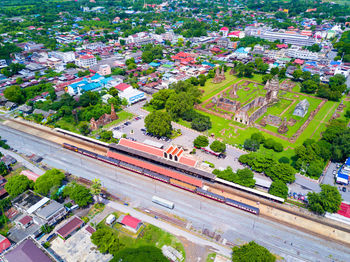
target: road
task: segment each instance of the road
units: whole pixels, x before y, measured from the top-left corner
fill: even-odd
[[[175,226],[173,226],[167,223],[138,211],[129,206],[127,206],[114,202],[108,201],[107,204],[109,206],[124,213],[126,213],[138,218],[143,221],[156,226],[170,233],[179,237],[183,237],[192,242],[198,245],[205,246],[210,246],[217,252],[224,255],[229,257],[231,254],[230,248],[211,242],[196,235],[190,233]]]
[[[12,151],[1,148],[0,147],[0,152],[4,155],[9,155],[15,158],[17,161],[18,162],[22,163],[25,167],[31,170],[35,173],[39,175],[41,175],[45,172],[44,171],[30,162],[25,159],[21,156]]]
[[[75,175],[91,179],[98,177],[109,191],[128,201],[132,207],[145,208],[170,213],[187,220],[196,230],[200,231],[205,228],[221,233],[221,236],[231,242],[238,244],[253,240],[266,247],[271,251],[285,258],[286,261],[347,261],[350,256],[350,251],[347,247],[321,239],[297,230],[242,211],[193,194],[171,186],[109,165],[64,149],[61,146],[16,130],[0,125],[0,135],[3,139],[7,139],[10,146],[26,154],[37,154],[44,158],[43,162],[49,166],[62,169]],[[151,202],[153,194],[175,202],[175,210],[168,210]]]

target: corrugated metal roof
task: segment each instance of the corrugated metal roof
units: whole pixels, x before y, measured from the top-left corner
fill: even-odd
[[[179,173],[168,169],[157,166],[153,164],[130,157],[119,153],[113,152],[109,150],[107,153],[107,156],[110,157],[138,166],[169,177],[174,178],[187,183],[200,187],[202,187],[202,181],[185,175]]]
[[[155,161],[159,162],[159,163],[167,165],[173,168],[184,170],[184,172],[189,172],[199,176],[203,178],[206,178],[211,180],[215,179],[215,175],[202,170],[197,169],[191,166],[186,165],[180,162],[176,162],[163,158],[162,156],[160,157],[153,155],[124,146],[119,144],[110,144],[110,148],[115,150],[122,151],[120,152],[136,155],[148,160]]]
[[[59,229],[58,228],[57,232],[62,238],[66,238],[67,237],[74,231],[78,228],[82,226],[84,222],[79,218],[75,216],[75,217],[64,225]]]
[[[132,141],[131,140],[122,138],[119,142],[118,145],[121,145],[141,151],[154,155],[158,156],[163,157],[163,150],[150,146],[145,144]]]

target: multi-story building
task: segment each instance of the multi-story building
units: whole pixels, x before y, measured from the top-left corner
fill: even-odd
[[[107,64],[103,65],[100,65],[99,70],[99,74],[104,76],[106,75],[110,75],[111,73],[111,67]]]
[[[77,66],[78,65],[80,67],[88,68],[96,64],[97,64],[97,60],[95,56],[91,55],[85,55],[81,56],[75,60]]]
[[[265,39],[272,42],[278,40],[283,43],[295,45],[300,46],[310,46],[316,43],[314,39],[309,36],[305,35],[298,34],[297,32],[291,31],[275,31],[271,31],[264,28],[249,28],[248,26],[247,31],[247,35],[258,37]]]
[[[286,51],[285,55],[292,58],[296,58],[306,60],[319,60],[319,58],[318,54],[307,50],[303,50],[295,48],[291,48]]]
[[[66,52],[62,52],[56,51],[58,52],[53,52],[52,51],[51,56],[59,59],[63,62],[66,63],[73,62],[75,59],[75,55],[73,51]]]

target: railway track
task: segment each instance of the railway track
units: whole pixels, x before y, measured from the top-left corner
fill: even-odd
[[[108,148],[94,143],[93,142],[85,141],[76,137],[72,137],[71,135],[60,133],[55,131],[50,128],[32,123],[25,120],[13,119],[6,119],[3,123],[3,125],[8,126],[19,131],[30,134],[37,137],[47,140],[60,145],[64,143],[68,143],[102,155],[106,155]]]
[[[260,214],[265,217],[283,224],[285,224],[327,239],[331,239],[343,244],[350,245],[350,226],[324,218],[319,218],[303,212],[299,210],[293,210],[291,207],[270,201],[260,197],[226,186],[216,183],[206,183],[211,192],[223,194],[233,199],[260,209]],[[88,141],[85,141],[77,137],[73,137],[68,134],[59,133],[49,128],[45,127],[22,120],[14,119],[8,119],[2,124],[43,139],[59,144],[68,143],[101,155],[106,155],[108,150],[106,146],[99,145]]]

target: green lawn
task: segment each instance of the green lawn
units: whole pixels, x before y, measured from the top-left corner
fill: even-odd
[[[105,129],[107,129],[113,126],[118,124],[119,123],[132,118],[134,116],[133,114],[126,111],[120,111],[122,112],[118,112],[117,115],[119,118],[117,120],[113,121],[112,122],[108,124],[103,127]]]
[[[227,79],[222,82],[217,84],[213,84],[212,81],[212,79],[208,79],[203,87],[200,87],[201,90],[203,90],[203,94],[201,100],[201,102],[203,102],[216,94],[221,91],[233,84],[239,81],[240,79],[235,77],[235,76],[229,74],[229,72],[226,72],[225,74],[226,78]]]
[[[128,234],[124,233],[121,229],[117,230],[122,226],[116,223],[112,228],[105,224],[105,218],[100,222],[99,226],[106,228],[110,230],[115,230],[119,231],[119,238],[120,242],[124,245],[124,248],[136,248],[141,246],[148,245],[154,246],[160,248],[165,245],[171,246],[176,249],[182,253],[185,261],[185,250],[182,244],[179,239],[175,236],[153,225],[146,223],[144,223],[145,226],[143,230],[140,234],[138,238],[131,237],[132,233]],[[113,213],[117,218],[124,213],[118,212]]]

